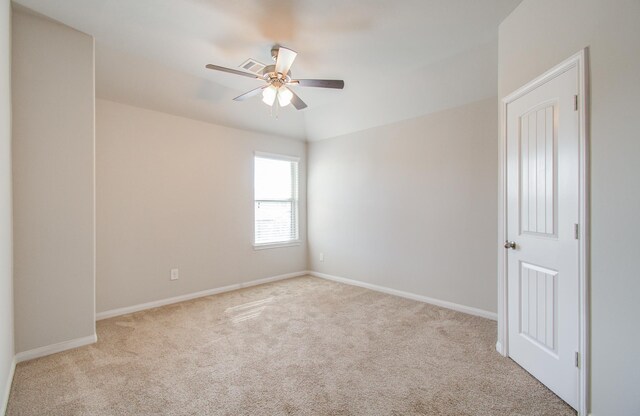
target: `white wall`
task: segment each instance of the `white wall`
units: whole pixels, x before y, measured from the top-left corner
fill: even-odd
[[[0,169],[0,414],[4,414],[4,407],[8,398],[8,394],[14,351],[13,309],[13,289],[12,228],[12,202],[11,179],[11,94],[11,6],[9,0],[0,0],[0,7]]]
[[[224,127],[105,100],[97,100],[97,311],[101,312],[267,277],[306,270],[306,245],[262,250],[253,250],[253,151],[261,151],[300,156],[300,239],[306,241],[306,209],[305,200],[306,146],[304,142]],[[180,269],[180,280],[169,281],[170,271],[174,266]]]
[[[568,0],[559,2],[552,0],[526,0],[500,25],[499,54],[499,97],[504,96],[584,47],[589,46],[591,73],[591,216],[592,234],[591,281],[591,351],[592,415],[640,415],[640,356],[637,352],[640,336],[638,329],[640,277],[635,261],[640,251],[640,187],[637,182],[640,177],[640,119],[638,115],[640,92],[640,0]]]
[[[94,89],[93,38],[57,23],[19,11],[13,11],[13,139],[15,322],[17,352],[93,335],[95,331],[94,283],[95,279],[94,172]]]
[[[312,270],[495,312],[496,308],[496,264],[495,259],[497,187],[497,111],[496,100],[492,98],[441,112],[310,144],[308,180],[309,228],[309,263]],[[324,262],[319,261],[319,253],[324,253]]]

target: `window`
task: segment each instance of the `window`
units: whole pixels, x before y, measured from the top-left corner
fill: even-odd
[[[298,243],[298,159],[286,156],[256,153],[254,160],[254,189],[255,211],[255,231],[254,244],[257,248]]]

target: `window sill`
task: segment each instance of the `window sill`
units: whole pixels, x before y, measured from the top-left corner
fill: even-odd
[[[290,241],[278,243],[253,244],[254,251],[255,250],[259,250],[270,249],[274,248],[287,247],[300,246],[301,242],[298,240],[293,240],[295,241]]]

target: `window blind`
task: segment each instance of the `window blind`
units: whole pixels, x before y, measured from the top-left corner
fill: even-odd
[[[284,243],[298,240],[298,161],[285,157],[256,155],[254,159],[255,239],[255,245],[263,245]]]

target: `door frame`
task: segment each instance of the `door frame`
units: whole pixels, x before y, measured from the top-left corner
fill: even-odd
[[[509,354],[508,335],[508,296],[507,255],[503,245],[507,238],[507,118],[508,105],[529,92],[573,68],[577,68],[578,75],[579,159],[579,301],[579,334],[578,415],[583,416],[588,415],[589,392],[589,347],[590,315],[589,292],[590,238],[589,205],[590,198],[589,163],[589,126],[588,49],[585,48],[556,66],[537,77],[501,100],[500,111],[499,168],[499,210],[498,215],[499,223],[498,268],[498,337],[495,350],[507,358]]]

